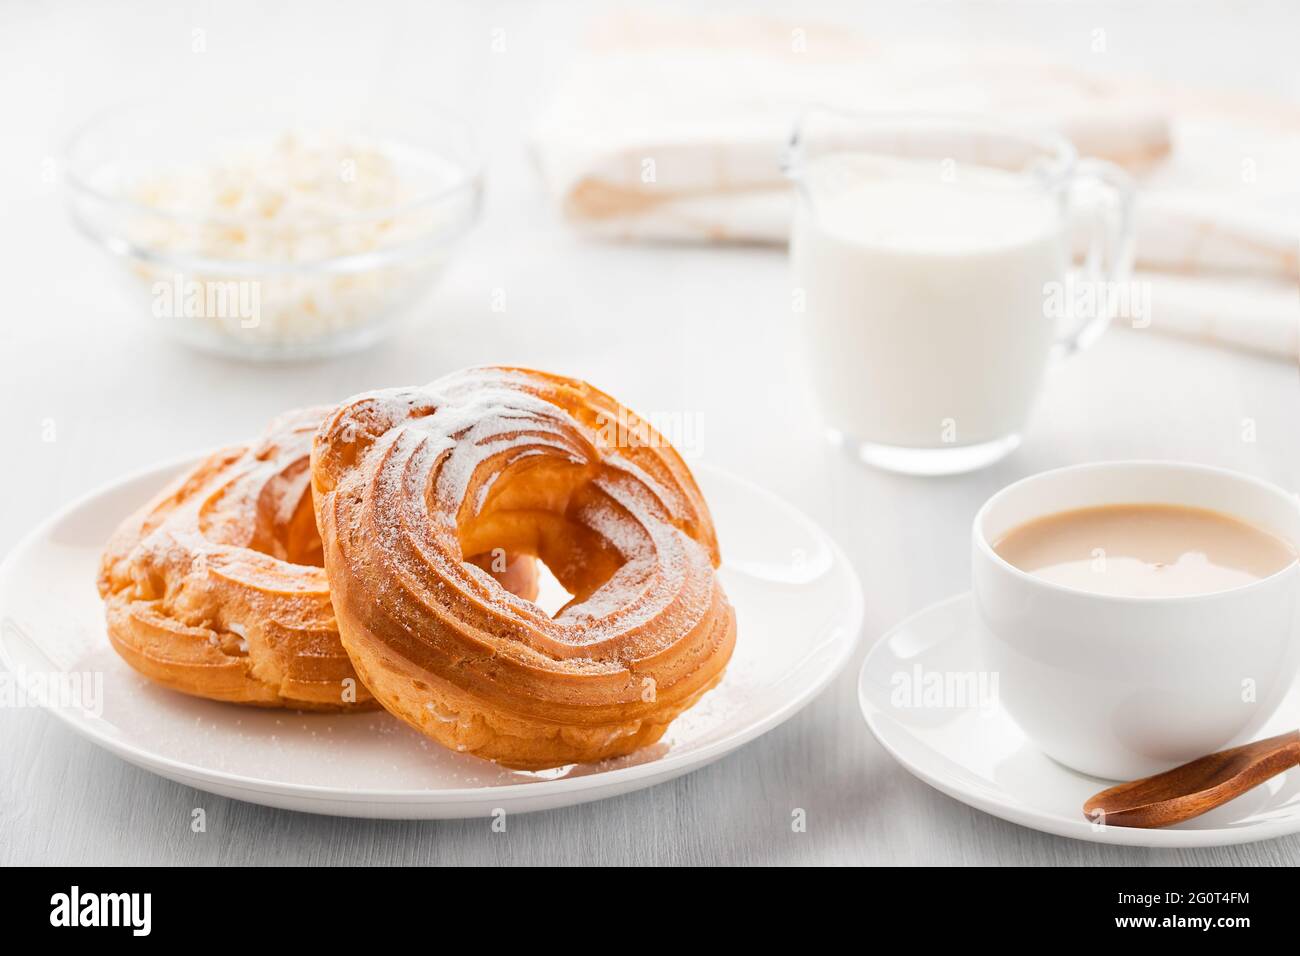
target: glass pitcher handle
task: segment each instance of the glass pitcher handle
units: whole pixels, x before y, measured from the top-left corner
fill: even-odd
[[[1114,292],[1119,284],[1128,281],[1132,269],[1134,249],[1134,185],[1130,176],[1115,164],[1101,160],[1083,159],[1078,162],[1070,190],[1070,205],[1072,212],[1077,208],[1076,197],[1087,189],[1097,196],[1086,204],[1089,217],[1088,243],[1082,266],[1071,275],[1072,283],[1096,284],[1094,301],[1098,304],[1093,314],[1072,315],[1069,327],[1062,330],[1057,343],[1063,355],[1070,355],[1087,348],[1099,338],[1114,317],[1114,304],[1124,298]]]

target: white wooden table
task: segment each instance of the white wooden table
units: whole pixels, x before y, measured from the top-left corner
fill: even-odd
[[[983,815],[928,788],[895,764],[871,738],[856,707],[855,680],[865,648],[902,617],[968,586],[967,530],[975,509],[993,490],[1027,473],[1077,461],[1130,457],[1184,458],[1237,468],[1300,488],[1299,385],[1295,366],[1130,330],[1117,330],[1054,375],[1022,450],[989,472],[947,480],[906,479],[866,470],[825,449],[816,435],[806,386],[789,353],[794,329],[783,255],[777,251],[590,244],[567,234],[538,194],[519,129],[584,11],[454,6],[444,21],[405,5],[367,22],[352,4],[305,4],[291,16],[159,7],[135,17],[85,4],[45,13],[0,11],[0,58],[11,81],[0,87],[6,142],[0,153],[0,245],[9,301],[0,331],[0,394],[5,440],[0,552],[62,502],[147,462],[248,437],[281,407],[328,401],[365,388],[428,380],[458,366],[489,361],[528,364],[587,377],[644,411],[692,416],[704,458],[756,479],[797,503],[830,529],[856,564],[868,599],[863,649],[829,690],[788,724],[711,767],[651,790],[596,804],[510,819],[506,834],[493,833],[487,820],[444,823],[365,822],[276,811],[218,798],[152,776],[96,749],[37,710],[0,710],[0,863],[771,863],[1007,864],[1300,863],[1300,837],[1220,850],[1162,851],[1103,847],[1047,836]],[[96,107],[167,82],[213,81],[250,62],[289,86],[322,83],[345,67],[348,81],[406,85],[456,100],[481,117],[492,158],[488,212],[430,306],[430,320],[373,352],[323,364],[259,368],[197,355],[139,333],[118,293],[112,266],[75,236],[43,171],[60,132]],[[1193,56],[1198,41],[1215,55],[1188,66],[1247,83],[1261,78],[1262,43],[1282,73],[1290,30],[1260,31],[1232,74],[1220,61],[1233,51],[1204,31],[1229,7],[1215,3],[1169,33],[1155,13],[1049,4],[1048,14],[1014,4],[923,4],[901,25],[891,4],[879,14],[891,26],[982,36],[992,30],[1083,51],[1094,19],[1113,29],[1125,64],[1169,71]],[[505,28],[509,54],[490,53],[491,30]],[[191,29],[207,29],[207,53],[190,53]],[[189,831],[194,807],[207,810],[207,833]],[[807,810],[807,833],[791,833],[791,810]],[[489,308],[496,288],[506,292],[505,313]]]

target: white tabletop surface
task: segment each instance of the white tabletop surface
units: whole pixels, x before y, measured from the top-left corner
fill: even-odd
[[[46,514],[86,490],[156,460],[248,437],[279,409],[340,398],[361,389],[429,380],[455,367],[489,361],[527,364],[586,377],[643,411],[694,416],[702,457],[760,481],[804,508],[831,531],[857,566],[868,602],[862,650],[830,689],[789,723],[713,766],[657,788],[601,803],[517,818],[499,835],[483,820],[431,823],[369,822],[274,811],[193,791],[118,761],[34,709],[0,709],[0,863],[769,863],[1009,864],[1300,863],[1300,836],[1220,850],[1161,851],[1104,847],[1047,836],[991,818],[933,791],[895,764],[870,737],[857,708],[854,681],[866,647],[902,617],[968,586],[967,529],[978,504],[1006,482],[1044,468],[1088,460],[1134,457],[1184,458],[1236,468],[1300,488],[1297,367],[1146,332],[1116,329],[1053,375],[1022,450],[986,473],[937,481],[894,477],[857,467],[821,445],[802,373],[791,357],[793,326],[784,254],[776,250],[599,244],[571,236],[542,198],[521,131],[590,10],[568,5],[347,3],[303,3],[260,13],[256,4],[18,4],[1,7],[0,251],[8,304],[0,332],[0,405],[5,438],[0,552],[8,549]],[[72,232],[48,172],[62,134],[97,107],[156,89],[261,82],[267,90],[410,88],[457,104],[477,118],[490,156],[488,210],[417,327],[369,353],[317,365],[258,367],[207,357],[154,338],[130,317],[111,263]],[[1254,17],[1232,3],[1157,4],[890,3],[827,7],[817,19],[848,18],[875,32],[1040,42],[1070,62],[1236,86],[1296,90],[1293,46],[1300,10],[1266,4]],[[1101,25],[1112,37],[1103,63],[1088,51],[1091,31]],[[188,828],[195,807],[207,810],[206,834]],[[807,832],[790,831],[795,807],[807,810]],[[190,51],[195,28],[206,30],[206,53]],[[497,29],[505,30],[506,52],[491,52]],[[506,311],[490,308],[497,289],[506,291]]]

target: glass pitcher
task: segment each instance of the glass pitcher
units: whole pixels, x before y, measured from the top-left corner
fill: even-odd
[[[849,446],[863,462],[912,475],[973,471],[1003,457],[1018,445],[1053,354],[1068,354],[1093,342],[1109,324],[1132,264],[1132,185],[1128,176],[1112,164],[1079,158],[1063,137],[970,118],[899,114],[857,114],[821,109],[804,114],[793,134],[785,165],[797,192],[790,250],[794,279],[794,307],[802,321],[807,364],[831,440]]]

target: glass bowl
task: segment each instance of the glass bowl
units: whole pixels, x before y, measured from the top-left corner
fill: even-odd
[[[113,108],[92,119],[71,138],[63,160],[70,214],[78,229],[121,262],[124,281],[141,314],[158,329],[197,348],[250,359],[301,359],[337,354],[372,343],[413,316],[443,270],[454,247],[478,217],[482,198],[482,165],[468,124],[426,103],[397,99],[355,105],[224,101],[207,104],[162,99]]]

